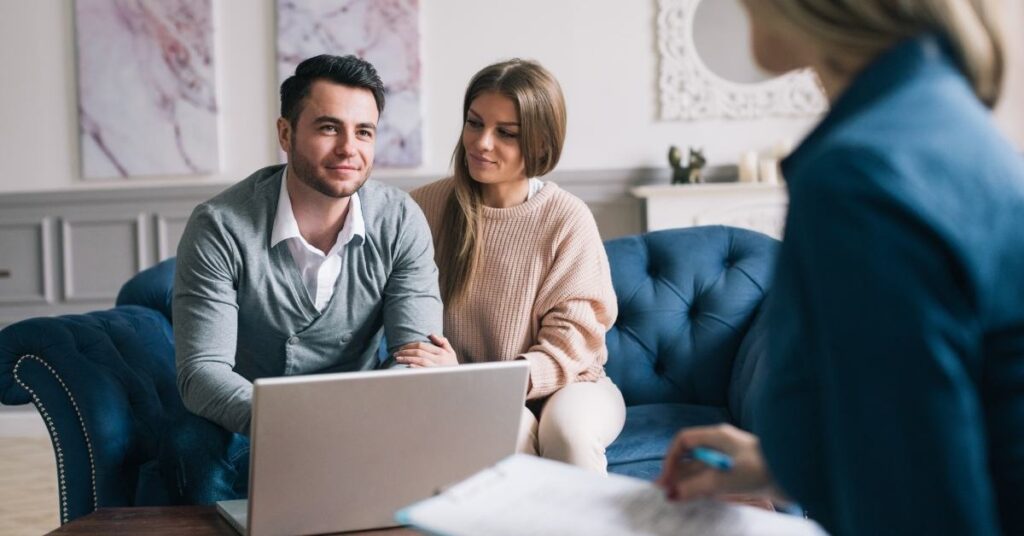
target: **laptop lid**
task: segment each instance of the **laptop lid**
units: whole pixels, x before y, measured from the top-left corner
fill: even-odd
[[[422,499],[514,453],[527,384],[528,362],[514,361],[416,369],[401,369],[260,379],[255,382],[252,416],[248,521],[248,534],[311,534],[395,526],[394,512],[403,506]]]

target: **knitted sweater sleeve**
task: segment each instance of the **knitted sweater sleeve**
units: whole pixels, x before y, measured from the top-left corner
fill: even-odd
[[[237,281],[241,258],[222,222],[217,210],[203,203],[196,209],[190,219],[178,247],[172,309],[176,350],[177,383],[183,402],[189,411],[210,420],[231,431],[245,434],[249,433],[253,387],[250,381],[234,371],[238,329]]]
[[[605,335],[617,316],[617,305],[611,279],[608,259],[593,216],[583,203],[579,203],[554,233],[555,254],[553,263],[537,294],[535,309],[539,317],[539,331],[536,339],[527,352],[517,357],[530,362],[530,385],[527,397],[533,399],[545,397],[570,383],[581,381],[593,381],[603,376],[603,366],[607,359]]]

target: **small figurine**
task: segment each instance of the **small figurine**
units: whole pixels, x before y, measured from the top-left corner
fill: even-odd
[[[669,162],[673,170],[672,179],[671,184],[677,184],[700,183],[702,180],[701,173],[706,161],[701,149],[689,149],[688,161],[685,167],[681,165],[681,154],[679,148],[671,145],[668,156]]]

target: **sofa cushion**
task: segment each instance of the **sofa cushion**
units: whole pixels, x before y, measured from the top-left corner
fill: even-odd
[[[663,457],[672,440],[680,429],[687,427],[720,423],[729,421],[728,411],[723,407],[718,407],[671,403],[627,406],[626,424],[621,434],[607,449],[606,454],[608,459],[610,472],[648,479],[653,479],[660,471]]]
[[[154,459],[143,464],[138,467],[138,475],[134,499],[134,506],[161,506],[168,505],[173,503],[168,493],[168,487],[163,481],[158,460]]]
[[[754,231],[719,226],[664,230],[605,242],[619,309],[618,319],[606,335],[609,355],[606,371],[621,390],[628,406],[640,404],[671,403],[723,406],[727,404],[734,357],[770,283],[778,241]]]

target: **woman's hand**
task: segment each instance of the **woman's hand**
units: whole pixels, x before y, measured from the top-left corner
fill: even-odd
[[[448,340],[442,336],[430,334],[431,343],[420,342],[407,344],[401,347],[394,355],[397,362],[408,365],[413,368],[440,366],[459,365],[457,357]]]
[[[665,489],[669,499],[683,501],[701,498],[715,497],[728,494],[763,494],[771,497],[774,486],[760,450],[758,437],[729,425],[688,428],[678,433],[665,458],[663,470],[656,483]],[[705,447],[717,450],[733,458],[733,468],[727,471],[715,469],[689,457],[688,453],[697,447]]]

